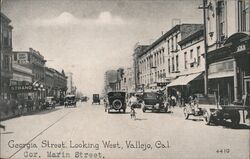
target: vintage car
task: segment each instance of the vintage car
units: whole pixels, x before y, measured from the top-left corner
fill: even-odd
[[[110,92],[107,94],[107,98],[105,104],[106,102],[105,107],[105,111],[108,111],[109,114],[111,109],[112,110],[113,110],[121,112],[121,110],[124,114],[126,111],[126,93],[124,92]]]
[[[196,94],[194,95],[189,97],[189,99],[188,103],[185,103],[185,108],[184,106],[183,111],[185,119],[188,119],[190,115],[196,116],[200,116],[203,115],[204,110],[198,106],[200,105],[198,104],[199,100],[205,101],[204,97],[205,98],[202,94]]]
[[[51,96],[47,97],[46,97],[44,102],[43,105],[44,109],[49,108],[55,108],[56,102],[55,98]]]
[[[99,94],[93,94],[93,99],[92,104],[96,103],[100,104],[100,99]]]
[[[73,106],[76,107],[76,99],[75,95],[66,95],[65,98],[65,102],[64,103],[65,107]]]
[[[141,98],[142,102],[142,111],[145,112],[147,111],[145,110],[151,110],[153,112],[162,112],[160,111],[167,112],[168,110],[168,104],[164,99],[164,95],[163,93],[153,92],[144,92]]]
[[[244,94],[242,101],[244,101],[240,104],[236,104],[234,103],[226,105],[221,104],[218,97],[214,94],[207,94],[209,95],[198,96],[198,98],[196,106],[194,108],[191,104],[187,104],[184,109],[184,115],[187,120],[189,116],[189,115],[200,116],[198,115],[203,116],[205,123],[208,125],[212,123],[220,123],[225,120],[230,119],[233,125],[235,126],[239,125],[240,119],[240,115],[239,111],[242,110],[247,110],[249,113],[250,107],[246,104],[247,98],[246,94],[245,96]]]

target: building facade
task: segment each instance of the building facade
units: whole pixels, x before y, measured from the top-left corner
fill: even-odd
[[[35,99],[39,100],[45,97],[45,66],[46,60],[45,60],[43,55],[38,51],[35,50],[31,48],[29,48],[29,51],[13,51],[13,62],[25,67],[27,67],[31,69],[34,76],[32,80],[32,83],[34,87],[35,92],[33,99]]]
[[[32,82],[32,80],[34,76],[31,69],[27,67],[23,66],[13,62],[12,65],[13,74],[13,78],[11,80],[10,84],[10,88],[11,98],[19,100],[26,99],[28,99],[28,96],[34,96],[34,92]]]
[[[178,42],[180,49],[177,54],[176,57],[178,57],[179,61],[178,69],[178,73],[176,74],[177,78],[171,81],[171,83],[167,85],[169,94],[178,95],[180,99],[185,100],[187,100],[187,98],[190,94],[199,93],[203,93],[204,91],[204,72],[205,68],[204,49],[204,38],[203,33],[204,31],[205,30],[201,29],[196,32],[188,36],[182,40]]]
[[[140,84],[144,86],[144,89],[155,89],[164,87],[174,79],[177,77],[180,71],[180,60],[179,53],[181,49],[178,43],[179,42],[202,28],[202,24],[183,24],[175,26],[164,34],[150,45],[139,57],[139,73],[140,71],[139,80]]]
[[[14,28],[10,25],[11,21],[7,16],[0,12],[1,20],[0,26],[1,36],[0,55],[0,99],[10,99],[10,91],[9,87],[10,85],[10,81],[12,78],[12,30]]]
[[[135,87],[134,91],[140,90],[144,89],[144,85],[140,82],[140,75],[141,73],[139,69],[139,59],[141,58],[139,58],[144,52],[148,47],[150,45],[142,45],[136,44],[134,48],[133,59],[133,63],[134,83]]]
[[[135,92],[135,88],[134,75],[133,69],[130,67],[124,69],[124,73],[123,77],[121,81],[121,90],[129,93],[131,92]]]
[[[207,28],[206,33],[207,31],[208,51],[207,58],[208,66],[209,92],[211,93],[216,92],[219,96],[221,103],[226,104],[230,103],[234,101],[239,101],[245,95],[249,95],[250,85],[250,56],[249,45],[250,20],[250,4],[249,0],[233,0],[229,1],[223,0],[218,1],[214,0],[207,1],[208,8],[206,12],[207,16],[206,20]]]

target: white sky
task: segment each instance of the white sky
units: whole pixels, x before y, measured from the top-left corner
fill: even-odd
[[[1,8],[3,13],[12,20],[11,25],[14,27],[13,32],[13,50],[17,51],[22,50],[28,50],[29,46],[38,51],[48,60],[46,65],[59,70],[63,69],[67,72],[73,72],[73,79],[75,84],[79,90],[86,94],[97,93],[101,93],[103,86],[104,71],[111,68],[115,69],[132,65],[132,54],[135,43],[140,42],[150,42],[160,36],[162,31],[167,32],[172,26],[172,19],[176,18],[181,19],[182,23],[202,23],[202,11],[196,8],[202,3],[202,0],[72,0],[2,0]]]

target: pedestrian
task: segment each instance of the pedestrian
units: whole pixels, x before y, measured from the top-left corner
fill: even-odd
[[[138,103],[138,98],[134,95],[132,95],[129,100],[128,102],[128,106],[129,105],[131,109],[130,114],[132,120],[132,118],[135,119],[136,118],[135,115],[136,114],[135,109],[136,105],[140,103]]]

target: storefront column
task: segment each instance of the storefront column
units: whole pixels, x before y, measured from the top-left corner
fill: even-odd
[[[237,101],[238,99],[238,87],[237,72],[237,68],[236,61],[234,58],[233,62],[234,70],[234,100]]]

